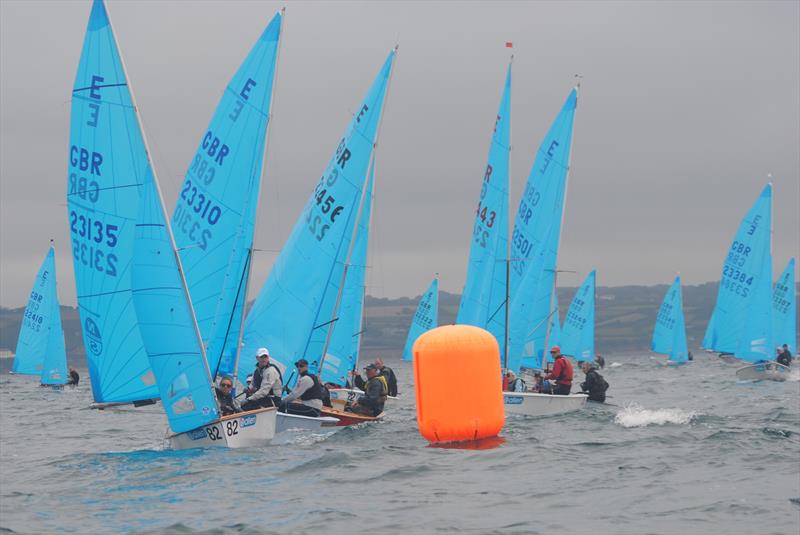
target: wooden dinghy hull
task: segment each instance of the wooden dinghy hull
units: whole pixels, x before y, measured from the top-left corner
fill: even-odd
[[[385,411],[377,416],[368,416],[346,411],[340,410],[334,408],[324,407],[321,412],[322,416],[337,418],[338,420],[337,427],[356,425],[367,422],[379,421],[383,419],[385,415]]]

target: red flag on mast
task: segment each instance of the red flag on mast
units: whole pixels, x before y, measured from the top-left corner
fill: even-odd
[[[513,48],[513,43],[511,42],[506,42],[505,45],[506,48]]]

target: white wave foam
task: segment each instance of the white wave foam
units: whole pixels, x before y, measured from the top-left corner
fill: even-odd
[[[651,410],[635,404],[626,407],[616,414],[615,419],[615,423],[627,428],[634,427],[644,427],[650,425],[656,425],[675,424],[682,425],[687,424],[698,414],[694,411],[685,411],[677,408],[659,409]]]
[[[619,362],[613,362],[607,367],[612,368],[621,367],[623,364]]]
[[[790,370],[790,371],[787,378],[787,381],[796,382],[800,381],[800,368],[794,367]]]

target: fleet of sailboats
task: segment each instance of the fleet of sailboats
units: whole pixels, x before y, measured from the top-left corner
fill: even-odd
[[[168,440],[173,448],[216,446],[239,447],[267,444],[276,433],[295,425],[308,429],[375,420],[329,408],[320,419],[279,414],[275,407],[222,416],[214,385],[219,376],[232,376],[242,384],[255,363],[256,348],[267,346],[289,387],[297,380],[291,364],[302,357],[310,360],[310,371],[332,387],[332,398],[342,400],[358,395],[349,382],[357,371],[364,320],[367,259],[375,183],[376,146],[398,48],[391,50],[352,118],[250,309],[246,308],[252,273],[257,210],[264,170],[284,11],[273,17],[228,84],[190,162],[171,218],[167,213],[120,52],[103,0],[93,1],[72,94],[67,201],[79,311],[95,407],[161,402],[169,424]],[[522,368],[546,369],[549,349],[557,344],[576,361],[594,361],[596,273],[592,271],[578,290],[561,325],[556,294],[558,252],[565,205],[578,87],[572,89],[539,147],[509,232],[512,58],[508,65],[473,223],[467,276],[455,322],[483,327],[497,339],[502,369],[519,373]],[[771,239],[772,185],[768,184],[742,221],[724,262],[717,299],[703,342],[705,348],[753,363],[737,371],[740,380],[784,379],[789,368],[771,361],[773,348],[783,342],[796,352],[795,259],[791,259],[773,287]],[[67,381],[66,353],[56,288],[54,249],[51,245],[28,298],[12,373],[40,375],[42,385],[64,385]],[[669,356],[670,363],[686,363],[688,350],[679,275],[661,303],[653,333],[652,350]],[[555,414],[582,408],[587,396],[504,392],[506,412],[531,415]],[[438,274],[421,298],[408,333],[402,359],[411,361],[414,340],[438,323]]]

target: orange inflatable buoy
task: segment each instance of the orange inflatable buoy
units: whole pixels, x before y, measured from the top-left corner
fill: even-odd
[[[413,356],[418,426],[423,437],[434,443],[474,440],[497,436],[504,423],[504,411],[499,353],[499,348],[495,337],[484,329],[467,325],[451,325],[435,328],[421,335],[413,345]]]

